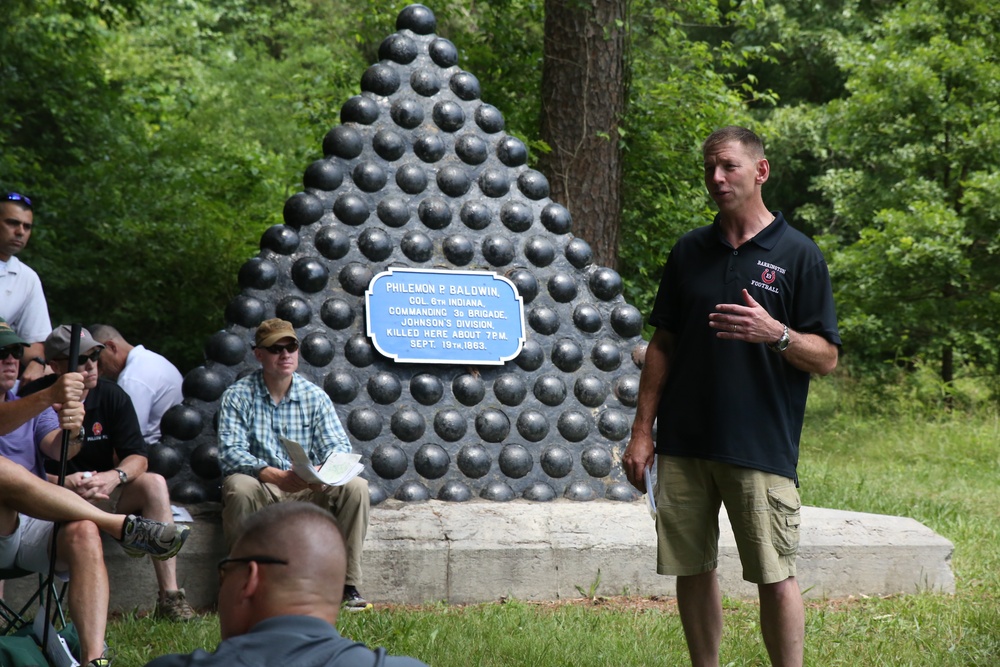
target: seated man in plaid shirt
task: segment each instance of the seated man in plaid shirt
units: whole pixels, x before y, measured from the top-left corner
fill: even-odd
[[[342,529],[347,547],[347,567],[343,603],[347,610],[370,610],[371,606],[356,589],[361,583],[361,555],[369,518],[369,494],[367,481],[357,476],[344,486],[309,485],[291,469],[291,462],[278,437],[298,441],[316,466],[321,465],[332,452],[351,452],[351,444],[337,416],[332,402],[324,391],[297,373],[299,340],[290,322],[275,318],[262,322],[256,331],[254,353],[262,368],[233,384],[222,396],[218,431],[220,464],[223,476],[223,529],[231,549],[245,518],[268,504],[292,500],[311,502],[330,511]]]

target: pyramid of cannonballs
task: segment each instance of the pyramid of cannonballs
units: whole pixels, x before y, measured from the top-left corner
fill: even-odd
[[[167,476],[175,502],[218,500],[220,483],[215,432],[220,395],[232,382],[258,367],[251,348],[255,327],[275,315],[293,323],[301,341],[299,373],[328,392],[366,470],[373,505],[391,497],[404,501],[467,500],[637,499],[617,463],[630,433],[644,351],[641,313],[622,299],[622,280],[614,270],[593,265],[589,244],[572,235],[569,210],[550,200],[546,177],[528,167],[525,144],[504,132],[504,120],[498,109],[481,101],[477,77],[459,68],[456,46],[435,34],[436,20],[429,8],[412,4],[398,15],[397,30],[379,46],[380,61],[362,74],[362,93],[344,103],[339,124],[323,140],[323,156],[305,169],[303,190],[286,200],[283,223],[263,233],[259,254],[245,263],[238,274],[242,291],[225,308],[227,327],[206,341],[206,362],[184,377],[184,401],[163,418],[164,444],[150,453],[151,468]],[[511,281],[524,304],[525,340],[515,359],[494,365],[400,363],[379,353],[366,330],[365,293],[376,276],[393,268],[493,272]]]

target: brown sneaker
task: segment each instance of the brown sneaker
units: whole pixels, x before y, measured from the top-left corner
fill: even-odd
[[[155,613],[157,617],[172,621],[187,621],[193,618],[195,614],[193,610],[187,601],[184,589],[180,589],[175,591],[166,591],[161,594],[156,606]]]

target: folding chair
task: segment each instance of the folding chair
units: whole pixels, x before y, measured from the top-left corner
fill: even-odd
[[[27,600],[20,606],[13,606],[5,599],[0,599],[0,635],[12,634],[31,624],[34,615],[32,611],[45,602],[50,590],[54,608],[49,616],[57,627],[65,627],[67,621],[63,605],[63,601],[67,588],[67,582],[60,582],[54,577],[50,578],[43,574],[31,572],[18,568],[0,568],[0,580],[7,581],[29,576],[37,577],[38,585]]]

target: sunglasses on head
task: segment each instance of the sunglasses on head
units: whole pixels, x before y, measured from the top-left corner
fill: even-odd
[[[88,355],[80,355],[77,359],[77,367],[85,365],[89,361],[98,362],[102,350],[99,349],[92,352]],[[64,361],[68,361],[68,358],[60,358],[54,360]]]
[[[3,200],[8,201],[21,202],[25,204],[28,208],[32,208],[32,202],[28,197],[15,192],[9,192],[3,196]]]
[[[0,348],[0,360],[5,360],[10,357],[19,360],[23,357],[24,347],[19,344],[12,345]]]
[[[291,353],[297,352],[299,348],[299,344],[296,340],[283,345],[279,344],[273,344],[273,345],[261,348],[272,354],[277,355],[284,351]]]

